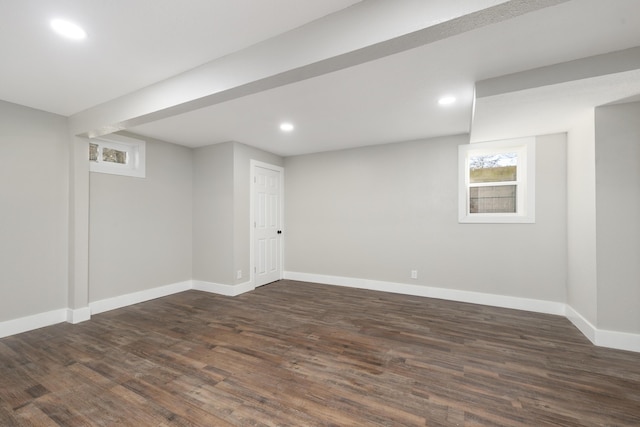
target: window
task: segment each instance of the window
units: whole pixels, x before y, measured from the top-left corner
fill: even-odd
[[[107,136],[90,140],[89,151],[90,171],[104,173],[145,178],[145,141],[119,135],[112,134]]]
[[[535,223],[535,138],[518,139],[477,143],[459,146],[459,223]]]

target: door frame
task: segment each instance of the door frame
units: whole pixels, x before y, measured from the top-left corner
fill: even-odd
[[[251,159],[250,164],[250,220],[249,224],[250,232],[250,263],[249,267],[250,281],[254,289],[256,288],[255,259],[255,186],[256,175],[255,173],[256,167],[273,170],[279,172],[279,198],[280,228],[283,233],[278,236],[279,240],[279,270],[280,272],[279,279],[282,279],[284,274],[284,235],[285,231],[284,220],[284,169],[283,167]]]

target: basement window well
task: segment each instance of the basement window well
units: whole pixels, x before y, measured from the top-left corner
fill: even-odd
[[[478,143],[459,146],[459,223],[535,223],[535,138],[516,139]]]
[[[89,146],[89,168],[91,172],[103,173],[136,177],[145,178],[145,141],[119,135],[112,134],[104,137],[91,139]]]

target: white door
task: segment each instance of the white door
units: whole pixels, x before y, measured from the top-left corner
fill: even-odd
[[[282,278],[281,256],[282,223],[281,200],[282,195],[281,170],[254,165],[253,170],[254,177],[253,206],[254,228],[253,232],[254,270],[254,286],[259,286],[276,281]]]

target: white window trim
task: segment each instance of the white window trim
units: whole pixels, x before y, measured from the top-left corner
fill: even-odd
[[[98,144],[98,157],[97,161],[89,161],[89,170],[93,172],[144,178],[146,177],[146,170],[145,166],[146,160],[146,141],[115,134],[111,134],[106,136],[98,138],[90,139],[90,144]],[[114,149],[127,152],[128,164],[121,164],[102,161],[102,148]]]
[[[535,223],[535,137],[513,139],[469,144],[459,146],[459,162],[458,166],[459,176],[459,184],[458,219],[460,223]],[[469,159],[473,156],[485,154],[499,153],[500,152],[518,152],[518,170],[517,181],[508,183],[498,183],[502,185],[513,184],[517,185],[517,213],[469,213],[469,198]]]

